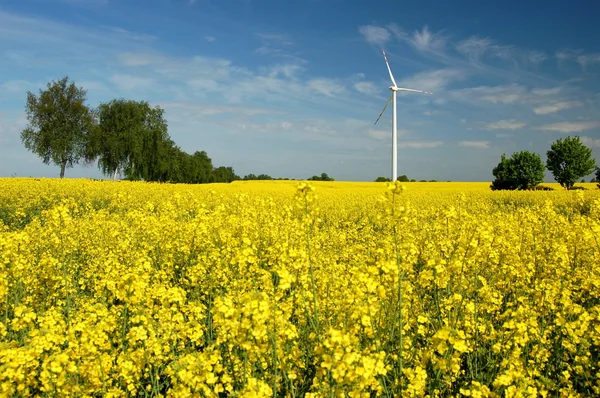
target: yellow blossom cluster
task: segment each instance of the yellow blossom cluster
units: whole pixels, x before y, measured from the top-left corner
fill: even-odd
[[[313,397],[426,397],[467,396],[471,397],[600,396],[600,193],[591,183],[576,191],[496,192],[483,183],[363,183],[272,181],[201,185],[17,178],[0,180],[0,396]]]

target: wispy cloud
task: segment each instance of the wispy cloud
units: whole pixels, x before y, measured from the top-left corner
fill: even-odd
[[[379,96],[381,92],[380,88],[376,86],[373,82],[367,81],[360,81],[353,84],[354,89],[360,93],[371,96],[376,97],[374,96]]]
[[[308,87],[313,90],[319,93],[329,97],[334,97],[341,94],[345,92],[345,89],[343,85],[336,81],[331,79],[323,79],[313,79],[308,82]]]
[[[213,42],[217,41],[217,38],[213,36],[208,35],[203,38],[208,42]]]
[[[205,115],[238,114],[249,116],[273,114],[277,114],[282,112],[273,109],[257,107],[224,105],[202,104],[194,102],[168,101],[164,102],[159,102],[155,104],[167,110],[174,110],[189,111],[201,115]]]
[[[427,91],[438,92],[444,89],[454,82],[464,79],[466,75],[464,71],[457,69],[441,69],[429,71],[421,72],[400,81],[399,85],[403,87],[423,90]]]
[[[505,104],[512,104],[522,102],[527,94],[527,89],[523,86],[513,83],[508,85],[492,86],[480,86],[456,90],[454,93],[455,98],[471,102],[484,101],[496,104],[504,103]]]
[[[130,31],[120,27],[110,27],[110,30],[114,33],[120,36],[129,40],[138,41],[143,41],[156,40],[157,36],[149,34],[146,34],[135,32]]]
[[[275,43],[279,45],[288,46],[294,45],[293,44],[293,43],[291,39],[290,39],[288,35],[280,33],[256,33],[256,36],[268,43]]]
[[[146,52],[125,52],[118,55],[121,65],[129,67],[135,67],[161,63],[166,59],[159,54]]]
[[[594,53],[592,54],[584,54],[577,57],[577,61],[581,66],[584,71],[586,71],[589,65],[594,64],[600,63],[600,53]]]
[[[581,136],[580,138],[582,142],[583,143],[587,146],[591,148],[600,148],[600,139],[590,137],[586,136]]]
[[[400,149],[423,149],[434,148],[444,145],[443,141],[430,140],[428,141],[403,141],[399,142],[398,147]]]
[[[575,107],[579,107],[583,105],[583,103],[579,101],[559,101],[561,102],[556,102],[552,104],[540,106],[533,109],[534,113],[541,115],[549,114],[557,112],[562,110],[571,108]]]
[[[474,61],[478,61],[488,50],[493,43],[489,38],[481,38],[477,36],[473,36],[469,38],[461,41],[456,45],[456,50],[461,54],[470,59]]]
[[[420,31],[416,30],[413,35],[410,41],[414,48],[421,52],[431,51],[434,52],[439,52],[443,50],[447,42],[447,38],[440,33],[435,33],[430,31],[427,25]]]
[[[597,128],[600,127],[600,122],[560,122],[558,123],[548,124],[538,127],[537,130],[556,132],[563,133],[576,133]]]
[[[390,39],[390,32],[386,28],[378,26],[372,25],[365,25],[359,27],[359,33],[363,36],[364,40],[373,45],[382,46],[387,43]]]
[[[147,89],[151,88],[155,84],[155,80],[151,78],[143,77],[127,74],[116,74],[110,77],[110,81],[120,89],[128,92],[135,91],[142,89]]]
[[[526,126],[526,122],[519,121],[512,119],[508,120],[502,120],[494,122],[489,123],[484,126],[484,129],[491,130],[515,130],[520,129]]]
[[[479,149],[485,149],[489,148],[489,144],[491,144],[487,141],[459,141],[458,144],[459,146],[463,147]]]

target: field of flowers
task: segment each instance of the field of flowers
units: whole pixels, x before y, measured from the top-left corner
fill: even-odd
[[[273,181],[191,186],[129,182],[40,179],[0,179],[0,396],[142,396],[273,397],[470,396],[475,397],[600,396],[600,191],[592,184],[579,184],[589,189],[566,192],[553,184],[555,191],[491,192],[488,183],[411,183],[407,184]]]

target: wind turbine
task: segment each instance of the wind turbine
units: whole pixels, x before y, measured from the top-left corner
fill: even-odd
[[[396,93],[400,91],[423,93],[433,95],[433,93],[421,90],[398,87],[392,73],[385,51],[382,50],[389,74],[393,85],[388,88],[392,91],[392,93],[374,124],[375,126],[385,111],[390,102],[393,101],[392,128],[392,181],[397,180],[397,108]]]

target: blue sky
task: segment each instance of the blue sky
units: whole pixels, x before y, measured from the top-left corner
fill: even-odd
[[[398,111],[399,144],[398,171],[412,178],[463,181],[489,181],[501,154],[526,149],[539,153],[543,159],[552,141],[568,135],[580,135],[600,162],[600,26],[600,3],[584,0],[570,5],[565,1],[381,1],[301,0],[296,1],[252,0],[4,0],[0,2],[0,175],[58,177],[59,167],[46,164],[23,148],[18,134],[27,125],[24,110],[27,89],[36,93],[49,82],[67,75],[88,91],[88,102],[92,107],[115,98],[146,100],[165,109],[171,137],[184,151],[206,150],[215,165],[233,166],[238,175],[267,173],[275,177],[305,178],[324,172],[337,179],[370,181],[391,174],[391,108],[374,127],[373,124],[389,95],[390,82],[380,49],[385,48],[398,85],[432,91],[435,95],[399,94]],[[65,172],[67,177],[102,177],[96,166],[78,166]]]

